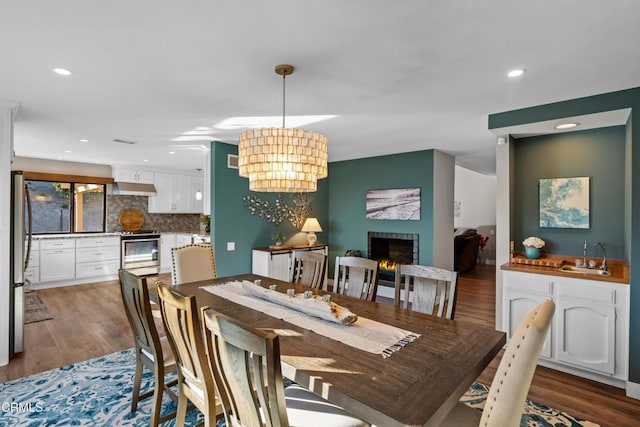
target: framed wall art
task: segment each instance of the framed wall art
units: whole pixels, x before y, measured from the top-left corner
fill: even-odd
[[[401,220],[420,220],[421,196],[420,188],[406,188],[404,189],[372,190],[366,192],[366,219],[372,219]]]
[[[571,178],[551,178],[539,180],[539,223],[540,227],[549,228],[569,228],[588,229],[590,226],[589,191],[590,177],[573,177]]]

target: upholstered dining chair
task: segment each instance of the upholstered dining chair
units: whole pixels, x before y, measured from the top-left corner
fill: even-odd
[[[348,256],[342,257],[336,257],[334,279],[334,292],[370,301],[375,301],[377,289],[378,261],[365,258]]]
[[[296,426],[303,427],[335,427],[364,426],[369,425],[350,415],[341,408],[325,400],[300,386],[294,385],[284,388],[281,370],[279,338],[277,334],[256,329],[203,306],[201,316],[209,364],[221,394],[227,426],[276,427]]]
[[[400,306],[403,300],[403,308],[411,306],[411,310],[449,319],[454,319],[457,294],[457,272],[429,266],[415,265],[403,265],[397,264],[395,272],[395,305]],[[413,301],[409,303],[410,289],[413,289]]]
[[[126,270],[119,270],[120,289],[125,310],[134,338],[134,347],[136,360],[131,411],[136,412],[139,401],[153,395],[153,400],[151,414],[151,426],[155,426],[176,416],[175,412],[160,417],[163,392],[167,393],[177,403],[177,397],[169,387],[176,384],[176,380],[165,384],[165,375],[176,371],[176,364],[172,349],[166,337],[160,337],[157,330],[152,313],[146,279],[141,278]],[[145,366],[154,373],[155,388],[141,394],[140,389],[143,370]]]
[[[176,417],[176,426],[183,426],[185,421],[187,406],[189,401],[203,413],[205,427],[212,427],[216,425],[216,418],[223,413],[221,402],[216,396],[215,385],[212,373],[209,369],[201,332],[201,324],[199,320],[195,297],[185,295],[169,286],[159,283],[157,288],[164,327],[175,355],[178,373],[178,405]]]
[[[503,355],[489,390],[484,409],[480,412],[459,402],[440,426],[450,426],[519,427],[525,406],[525,402],[536,367],[538,359],[551,323],[555,309],[555,305],[551,299],[544,302],[532,308],[525,316],[512,336]]]
[[[290,278],[290,282],[294,283],[298,283],[309,286],[313,288],[323,289],[324,285],[327,259],[327,256],[321,251],[294,251],[292,255],[292,262]]]
[[[178,247],[172,249],[172,285],[176,285],[191,282],[211,279],[216,278],[216,270],[215,259],[212,245],[208,244],[190,244]]]

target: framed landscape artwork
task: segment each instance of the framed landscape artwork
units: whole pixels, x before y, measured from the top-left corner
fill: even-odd
[[[420,188],[408,188],[404,189],[374,190],[367,191],[366,198],[366,219],[372,219],[401,220],[420,220],[421,195]]]
[[[551,228],[569,228],[588,229],[590,225],[589,194],[589,177],[574,177],[572,178],[552,178],[539,180],[539,223],[540,227]]]

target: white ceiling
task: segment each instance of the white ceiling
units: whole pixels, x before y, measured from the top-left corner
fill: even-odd
[[[495,137],[487,128],[488,114],[640,86],[640,56],[637,51],[640,38],[640,1],[634,0],[456,0],[448,1],[422,0],[386,1],[378,0],[268,1],[244,0],[170,1],[4,0],[0,6],[0,98],[21,103],[15,126],[15,152],[20,156],[113,164],[131,164],[188,169],[202,167],[204,157],[199,145],[211,139],[235,143],[243,129],[219,130],[215,125],[231,117],[282,115],[282,80],[272,71],[277,63],[292,63],[297,71],[286,80],[287,115],[334,115],[338,117],[305,126],[328,135],[330,161],[436,148],[455,155],[458,165],[489,174],[495,173]],[[505,72],[518,66],[528,69],[523,79],[508,79]],[[51,72],[53,66],[72,69],[73,77],[61,77]],[[203,127],[201,140],[185,141],[185,135]],[[136,141],[135,146],[112,142],[114,138]]]

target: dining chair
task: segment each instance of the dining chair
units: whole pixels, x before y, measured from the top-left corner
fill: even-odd
[[[157,288],[164,327],[175,355],[178,374],[178,405],[176,417],[176,425],[180,426],[184,425],[188,401],[203,413],[205,427],[212,427],[216,425],[216,418],[223,413],[221,401],[216,397],[215,385],[212,373],[209,369],[201,332],[201,324],[199,320],[195,297],[186,295],[160,282]]]
[[[337,256],[335,264],[334,283],[334,293],[345,294],[345,295],[370,301],[375,301],[377,288],[378,261],[365,258],[347,256],[343,257]]]
[[[122,268],[119,272],[120,289],[125,310],[134,338],[134,349],[136,357],[136,370],[135,370],[131,411],[137,411],[138,402],[153,395],[153,399],[150,425],[154,427],[163,422],[176,416],[176,412],[160,416],[163,395],[165,391],[176,403],[178,399],[174,392],[169,388],[177,383],[176,379],[165,384],[165,375],[176,371],[176,364],[172,349],[166,337],[160,337],[155,325],[150,302],[146,278],[141,278]],[[155,384],[154,388],[141,394],[140,389],[143,371],[145,366],[153,372]]]
[[[285,390],[281,370],[279,336],[275,333],[257,329],[203,306],[201,316],[209,365],[214,374],[223,403],[225,417],[228,426],[275,427],[297,426],[302,427],[335,427],[364,426],[369,425],[350,415],[346,411],[298,385],[290,385]]]
[[[441,426],[516,427],[520,425],[525,406],[525,402],[536,367],[538,359],[551,323],[555,309],[555,303],[549,299],[531,309],[525,316],[512,336],[503,355],[489,390],[483,411],[479,412],[462,403],[458,402]]]
[[[417,265],[403,265],[397,264],[395,274],[395,305],[399,307],[402,303],[404,308],[410,308],[415,311],[450,319],[454,319],[457,294],[457,272],[429,266]],[[413,298],[410,305],[409,298],[411,288],[413,292]]]
[[[294,251],[292,255],[292,262],[290,278],[290,283],[299,283],[313,288],[324,289],[325,273],[326,269],[327,257],[322,251]]]
[[[172,256],[172,285],[176,285],[186,283],[216,278],[216,270],[215,259],[212,245],[208,244],[189,244],[183,246],[172,248],[171,252]]]

